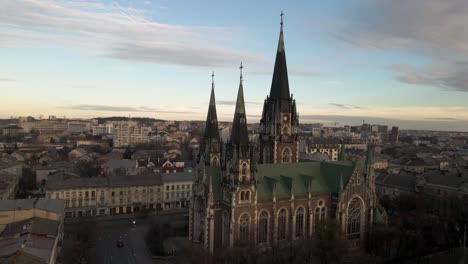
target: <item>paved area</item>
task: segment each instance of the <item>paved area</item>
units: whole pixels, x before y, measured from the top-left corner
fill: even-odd
[[[183,221],[187,220],[187,210],[177,210],[173,211],[165,211],[157,215],[153,215],[149,216],[145,219],[136,219],[135,227],[132,222],[133,218],[108,218],[95,221],[95,244],[94,252],[95,258],[91,263],[108,264],[139,264],[168,263],[162,260],[153,259],[145,244],[144,238],[152,222],[157,221]],[[75,222],[66,224],[66,232],[71,232],[80,225],[80,221],[73,221]],[[124,246],[120,248],[116,245],[118,240],[124,241]]]

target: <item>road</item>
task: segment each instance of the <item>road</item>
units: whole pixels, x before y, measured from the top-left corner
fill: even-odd
[[[175,212],[163,212],[159,215],[155,216],[150,216],[145,219],[137,219],[135,227],[132,223],[132,218],[126,218],[123,219],[111,218],[104,220],[98,220],[94,222],[95,224],[94,232],[97,233],[95,237],[96,241],[94,249],[95,258],[91,263],[108,264],[153,264],[159,262],[152,258],[150,253],[147,248],[144,239],[146,233],[149,228],[152,221],[159,221],[164,219],[172,221],[185,219],[186,211],[177,211]],[[66,227],[69,231],[77,228],[81,224],[79,222],[71,224],[67,224]],[[118,248],[116,243],[120,238],[124,243],[123,248]]]

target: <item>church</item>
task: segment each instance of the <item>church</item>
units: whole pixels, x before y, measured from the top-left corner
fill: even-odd
[[[299,139],[296,129],[299,124],[299,116],[296,109],[296,103],[290,93],[283,32],[283,23],[282,19],[270,93],[265,99],[260,123],[261,127],[258,142],[250,142],[248,132],[244,98],[242,74],[242,65],[230,140],[225,144],[220,141],[213,81],[205,129],[197,162],[196,177],[193,187],[193,194],[190,206],[190,224],[189,237],[192,242],[201,245],[207,252],[214,253],[227,249],[241,247],[262,248],[266,249],[285,245],[299,239],[311,238],[316,234],[320,222],[335,219],[339,222],[345,239],[352,245],[358,246],[365,240],[375,219],[381,216],[376,205],[375,178],[372,163],[372,155],[369,149],[365,159],[350,161],[346,159],[344,147],[342,146],[339,160],[323,162],[299,161]]]

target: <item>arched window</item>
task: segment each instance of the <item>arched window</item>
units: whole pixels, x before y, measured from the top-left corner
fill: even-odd
[[[245,200],[250,200],[250,191],[246,191],[245,198]]]
[[[266,163],[270,163],[270,157],[271,157],[270,153],[270,149],[268,145],[264,147],[263,152],[263,163],[268,164]]]
[[[222,238],[223,244],[224,246],[228,246],[230,242],[229,243],[230,237],[230,219],[229,214],[225,211],[223,214],[223,229]]]
[[[267,243],[268,235],[268,213],[265,211],[263,211],[260,215],[258,226],[258,242],[259,244],[263,243]]]
[[[362,208],[360,199],[356,197],[357,198],[353,198],[348,206],[347,230],[347,233],[348,239],[360,239],[361,231],[361,218]]]
[[[247,245],[249,241],[249,236],[250,220],[249,216],[246,214],[245,214],[241,216],[239,223],[239,236],[240,244],[245,245]]]
[[[247,163],[244,162],[242,165],[241,170],[241,179],[243,182],[247,181],[247,177],[248,167]]]
[[[219,161],[217,157],[215,155],[212,159],[211,165],[214,166],[219,166]]]
[[[326,218],[326,208],[324,207],[321,208],[321,213],[320,218],[321,220],[325,220]]]
[[[303,207],[299,207],[296,211],[296,220],[295,218],[296,224],[295,222],[296,226],[296,237],[302,237],[304,234],[304,209]]]
[[[291,161],[291,150],[289,148],[285,148],[282,153],[282,162],[285,163],[290,163]]]
[[[287,212],[284,208],[280,210],[278,214],[278,240],[285,240],[286,238],[286,226]]]
[[[241,191],[240,194],[240,200],[243,201],[245,200],[245,195],[244,191]]]
[[[319,207],[317,207],[315,208],[314,217],[314,232],[317,232],[320,224],[320,215],[321,211]]]

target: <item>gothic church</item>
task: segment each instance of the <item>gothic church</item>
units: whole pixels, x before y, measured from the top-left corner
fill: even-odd
[[[192,198],[190,205],[190,240],[201,245],[211,253],[235,247],[245,247],[267,248],[284,245],[295,240],[314,237],[320,221],[326,221],[333,218],[338,220],[349,243],[358,245],[365,239],[374,221],[380,214],[376,207],[375,178],[372,166],[372,156],[370,150],[365,160],[347,161],[342,147],[339,161],[329,162],[299,162],[299,139],[295,128],[300,124],[295,101],[290,93],[283,33],[283,21],[281,27],[270,93],[264,102],[259,139],[255,144],[249,141],[242,80],[242,65],[230,139],[223,145],[219,134],[213,81],[205,129],[200,149]]]

